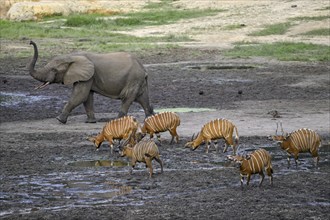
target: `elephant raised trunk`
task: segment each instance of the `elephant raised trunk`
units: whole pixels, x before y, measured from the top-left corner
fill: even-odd
[[[33,76],[33,75],[35,71],[35,65],[38,58],[38,49],[36,44],[34,43],[36,42],[30,41],[30,45],[33,45],[34,49],[34,55],[32,59],[30,64],[29,65],[29,71],[32,76]]]
[[[51,83],[48,81],[47,80],[47,76],[46,74],[47,70],[35,70],[35,65],[37,61],[38,57],[38,49],[36,43],[32,41],[30,41],[30,45],[33,45],[34,49],[34,55],[28,67],[29,72],[31,76],[39,81],[43,82],[43,84],[39,86],[38,86],[34,89],[39,89],[44,87]]]

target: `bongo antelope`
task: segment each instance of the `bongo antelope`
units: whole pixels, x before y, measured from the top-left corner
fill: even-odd
[[[215,140],[223,138],[225,141],[225,147],[223,152],[226,152],[229,144],[233,149],[234,155],[236,154],[236,147],[238,143],[239,138],[237,128],[233,123],[226,119],[215,119],[205,124],[200,131],[197,136],[195,140],[193,134],[192,139],[190,142],[186,143],[185,147],[190,147],[194,150],[199,147],[202,142],[204,141],[207,145],[206,149],[206,153],[209,153],[208,152],[210,145],[209,145],[212,140]],[[236,134],[235,137],[235,143],[233,140],[233,135],[234,129]],[[215,146],[217,150],[217,142]]]
[[[133,117],[131,116],[124,116],[124,117],[112,120],[106,123],[102,130],[97,136],[88,138],[89,141],[93,142],[97,150],[99,148],[103,141],[107,140],[109,142],[111,149],[111,153],[113,153],[113,140],[115,139],[120,140],[129,138],[131,143],[134,143],[135,139],[135,135],[139,125],[138,121]]]
[[[298,165],[298,157],[299,153],[308,152],[311,154],[317,167],[319,160],[318,150],[321,145],[321,139],[319,135],[314,131],[306,128],[299,129],[292,132],[288,134],[284,134],[282,123],[280,123],[281,129],[282,134],[280,135],[277,134],[278,126],[278,122],[277,124],[277,128],[274,136],[272,136],[272,140],[276,141],[284,151],[286,151],[288,156],[287,159],[288,163],[288,167],[290,167],[290,159],[291,155],[293,155],[295,160],[296,166]]]
[[[249,185],[249,182],[252,174],[256,174],[258,173],[261,177],[260,184],[259,182],[259,187],[261,186],[265,176],[263,172],[265,170],[267,174],[270,178],[270,183],[272,186],[273,180],[273,175],[272,177],[273,171],[271,161],[271,157],[269,153],[265,150],[263,149],[259,149],[248,155],[244,156],[237,155],[237,156],[228,155],[227,157],[228,159],[233,161],[239,165],[240,171],[240,177],[241,187],[243,187],[243,185],[244,177],[247,176],[247,180],[246,184]]]
[[[121,157],[127,156],[125,157],[131,158],[131,164],[132,168],[130,171],[131,174],[135,166],[136,162],[141,162],[145,163],[147,168],[149,168],[150,176],[151,178],[153,174],[152,161],[154,159],[160,164],[161,168],[161,174],[163,171],[163,165],[160,156],[158,148],[154,141],[150,140],[143,140],[134,145],[128,144],[128,142],[124,143],[123,145],[123,149],[121,153]]]

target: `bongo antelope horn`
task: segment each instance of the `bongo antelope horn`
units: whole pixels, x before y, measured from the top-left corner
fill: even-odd
[[[280,122],[281,129],[282,135],[283,137],[284,135],[284,130],[283,132],[282,122]]]
[[[195,134],[194,132],[191,138],[191,141],[195,140],[194,139]]]

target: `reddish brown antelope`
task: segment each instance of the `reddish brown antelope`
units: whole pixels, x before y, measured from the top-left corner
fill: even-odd
[[[141,141],[135,145],[128,144],[127,140],[123,145],[124,146],[122,151],[121,154],[122,157],[127,156],[125,157],[131,158],[131,164],[132,168],[130,171],[131,174],[135,166],[136,162],[144,162],[149,169],[150,175],[151,178],[153,174],[152,161],[154,159],[160,164],[161,168],[161,174],[163,171],[163,165],[161,160],[160,159],[159,151],[157,146],[154,141],[150,140],[143,140]]]
[[[236,147],[238,143],[239,138],[237,128],[233,123],[226,119],[216,119],[214,120],[209,122],[204,125],[201,130],[198,134],[195,140],[193,134],[192,141],[191,141],[185,144],[185,147],[190,147],[194,150],[199,147],[202,142],[204,141],[207,145],[206,149],[206,153],[208,153],[211,141],[223,138],[225,141],[225,147],[223,152],[226,152],[229,144],[233,149],[233,153],[235,156],[236,152]],[[236,134],[235,139],[235,143],[233,140],[233,135],[234,129]],[[215,143],[215,146],[217,150],[217,143]]]
[[[283,150],[287,152],[288,157],[287,158],[288,163],[288,167],[290,167],[290,159],[291,155],[293,155],[295,160],[296,166],[297,168],[298,164],[298,157],[299,153],[310,152],[315,162],[316,167],[317,166],[319,161],[319,157],[318,152],[319,148],[321,145],[321,139],[319,135],[314,131],[306,128],[299,129],[288,134],[284,134],[282,123],[280,123],[282,134],[280,135],[277,134],[278,126],[278,122],[276,132],[274,136],[272,136],[272,140],[278,142],[280,146]]]
[[[177,128],[180,124],[180,119],[178,115],[172,112],[163,112],[150,116],[145,119],[144,123],[141,129],[142,136],[143,136],[148,133],[150,135],[150,139],[152,139],[154,134],[156,134],[158,140],[160,143],[160,134],[158,133],[162,132],[169,131],[172,137],[170,144],[172,144],[175,137],[176,139],[176,143],[178,143],[179,139],[179,137],[176,130]]]
[[[272,177],[273,171],[271,161],[271,157],[269,153],[265,150],[263,149],[259,149],[250,154],[245,156],[241,156],[237,155],[237,156],[228,155],[227,157],[228,159],[233,161],[239,165],[240,169],[240,173],[241,179],[240,178],[241,186],[242,188],[243,186],[244,177],[247,176],[247,180],[246,184],[249,185],[249,182],[252,174],[256,174],[258,173],[261,177],[260,184],[259,182],[259,187],[261,186],[264,179],[265,174],[264,176],[263,170],[265,170],[268,176],[270,176],[270,183],[272,186],[273,180],[273,175]]]
[[[97,136],[88,138],[89,141],[93,142],[97,150],[99,148],[103,141],[107,140],[108,141],[111,148],[111,153],[113,153],[113,140],[115,139],[119,140],[126,139],[130,139],[130,143],[134,143],[134,141],[135,135],[139,125],[138,121],[133,117],[131,116],[124,116],[124,117],[112,120],[106,123],[102,130]]]

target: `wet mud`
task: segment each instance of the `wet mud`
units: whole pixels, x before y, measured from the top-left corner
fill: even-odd
[[[155,109],[162,110],[177,109],[183,115],[204,111],[205,115],[219,112],[259,112],[259,103],[295,103],[285,109],[278,109],[283,122],[298,118],[294,113],[308,116],[313,119],[313,115],[324,113],[324,120],[319,123],[318,131],[322,137],[323,145],[319,152],[321,161],[316,168],[309,153],[300,154],[300,163],[297,168],[291,158],[291,168],[287,166],[286,154],[262,133],[251,135],[248,126],[249,121],[240,121],[239,117],[231,119],[239,124],[240,139],[239,152],[244,154],[263,147],[271,153],[274,172],[274,186],[269,185],[269,176],[265,177],[262,187],[257,187],[261,176],[253,175],[249,186],[241,188],[238,168],[225,158],[233,152],[222,153],[224,141],[219,141],[219,152],[212,147],[207,155],[203,144],[194,151],[183,147],[193,133],[198,132],[202,125],[199,120],[190,128],[183,122],[179,127],[180,142],[170,145],[168,134],[162,135],[162,143],[158,144],[164,167],[164,173],[160,174],[159,163],[153,162],[155,176],[150,179],[145,164],[138,163],[132,174],[129,174],[130,162],[127,158],[121,158],[117,149],[111,155],[108,143],[104,143],[98,152],[85,138],[98,131],[105,121],[110,120],[109,115],[98,117],[98,123],[93,125],[84,124],[84,111],[81,105],[71,113],[67,126],[60,124],[54,119],[60,112],[72,88],[61,85],[52,85],[40,91],[32,89],[39,83],[29,77],[22,66],[27,60],[19,60],[20,64],[13,73],[14,59],[4,59],[0,75],[1,91],[1,110],[0,219],[188,219],[328,219],[330,211],[330,193],[329,189],[330,173],[330,137],[327,119],[329,92],[327,74],[330,65],[323,63],[268,62],[251,60],[220,60],[214,57],[215,51],[201,51],[199,57],[191,57],[189,50],[179,50],[147,55],[139,55],[149,72],[151,101]],[[115,115],[120,105],[120,101],[110,100],[101,96],[95,96],[95,112]],[[267,118],[272,125],[276,123],[264,108],[262,114],[253,117]],[[130,114],[141,116],[142,112],[139,106],[135,104],[130,109]],[[306,127],[311,124],[310,120],[305,120]],[[248,109],[243,103],[252,103]],[[306,102],[315,104],[306,107]],[[267,110],[274,110],[272,105]],[[309,81],[312,73],[313,80]]]

